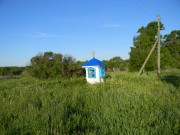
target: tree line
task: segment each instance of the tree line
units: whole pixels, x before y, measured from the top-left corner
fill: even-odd
[[[76,61],[76,60],[73,56],[69,55],[63,55],[59,53],[47,52],[42,53],[44,54],[40,54],[31,58],[31,63],[27,70],[32,76],[39,78],[43,78],[48,79],[46,78],[63,77],[81,76],[85,76],[85,71],[82,67],[83,63],[85,63],[85,61]],[[113,69],[126,70],[127,70],[128,66],[127,61],[125,61],[119,57],[113,57],[113,58],[109,60],[104,60],[104,61],[106,64],[106,70],[113,71],[115,70]]]
[[[13,66],[15,67],[0,67],[0,76],[17,76],[22,74],[22,73],[25,69],[25,67],[19,67]]]
[[[85,76],[85,72],[84,68],[82,68],[83,63],[87,62],[85,61],[76,61],[76,60],[73,56],[69,55],[64,55],[64,56],[60,53],[54,53],[50,51],[51,52],[45,52],[37,55],[31,58],[30,63],[31,64],[25,67],[0,67],[0,76],[10,76],[8,75],[15,76],[20,75],[24,72],[34,77],[43,79],[59,77],[64,77],[81,76]],[[112,72],[117,71],[121,71],[128,70],[128,60],[124,60],[120,57],[119,56],[115,56],[109,60],[104,60],[102,61],[106,63],[106,71]]]

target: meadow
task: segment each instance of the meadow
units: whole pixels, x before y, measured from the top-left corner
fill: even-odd
[[[137,77],[137,73],[123,72],[108,74],[104,83],[91,85],[86,83],[85,78],[79,78],[75,77],[71,78],[60,78],[44,80],[40,80],[26,76],[14,79],[0,80],[0,134],[5,135],[13,135],[17,134],[30,135],[44,135],[48,134],[57,135],[79,134],[116,135],[120,134],[125,135],[152,135],[156,134],[165,135],[176,135],[180,134],[180,70],[174,70],[176,71],[164,72],[161,77],[157,77],[154,72],[145,73],[139,77]]]

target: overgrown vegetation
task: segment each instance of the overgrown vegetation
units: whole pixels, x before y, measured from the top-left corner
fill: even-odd
[[[0,134],[14,135],[15,134],[96,134],[157,134],[165,134],[176,135],[180,134],[180,71],[178,70],[171,73],[163,73],[162,77],[158,78],[155,73],[151,72],[144,74],[139,78],[137,78],[137,73],[130,73],[126,72],[118,73],[113,73],[107,78],[105,83],[90,85],[86,83],[84,78],[72,78],[68,79],[64,78],[41,80],[33,78],[26,78],[26,77],[10,80],[0,80],[0,102],[1,106],[0,113]],[[176,80],[175,85],[173,80]]]

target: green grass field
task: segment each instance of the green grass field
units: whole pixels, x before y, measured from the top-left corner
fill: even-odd
[[[91,135],[95,134],[100,135],[116,135],[120,134],[125,135],[152,135],[156,134],[165,135],[176,135],[180,134],[180,71],[176,70],[177,71],[166,72],[162,74],[162,77],[157,77],[155,73],[151,72],[147,74],[144,74],[138,78],[136,73],[129,73],[125,72],[119,73],[111,73],[109,77],[107,77],[105,83],[91,85],[86,83],[84,78],[69,78],[46,80],[39,80],[29,77],[23,77],[16,79],[4,80],[0,80],[0,134],[5,135],[13,135],[17,134],[30,135],[41,135],[52,134],[56,135],[61,134],[65,135],[68,134],[87,134]]]

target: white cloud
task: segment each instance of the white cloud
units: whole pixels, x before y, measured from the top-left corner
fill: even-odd
[[[23,33],[16,33],[12,35],[18,36],[32,38],[40,38],[38,39],[43,38],[41,39],[45,38],[43,39],[48,38],[54,38],[59,39],[57,38],[61,39],[65,39],[80,40],[94,40],[92,38],[88,37],[84,37],[76,35],[69,36],[71,35],[67,36],[64,36],[56,34],[51,34],[43,32],[37,32],[33,34]]]
[[[40,32],[37,32],[39,36],[44,37],[50,36],[46,33]]]
[[[123,26],[117,23],[111,23],[109,22],[102,25],[102,26],[106,28],[119,28]]]
[[[50,34],[43,32],[38,32],[34,34],[24,33],[13,33],[14,36],[21,36],[31,38],[64,38],[66,37],[56,34]]]
[[[103,14],[100,18],[102,18],[102,21],[105,23],[101,24],[101,27],[108,28],[122,28],[123,27],[122,24],[121,24],[118,22],[112,19],[110,19],[106,14],[108,13]]]
[[[55,34],[50,34],[42,32],[37,32],[37,34],[32,37],[37,38],[65,38],[63,36]]]

